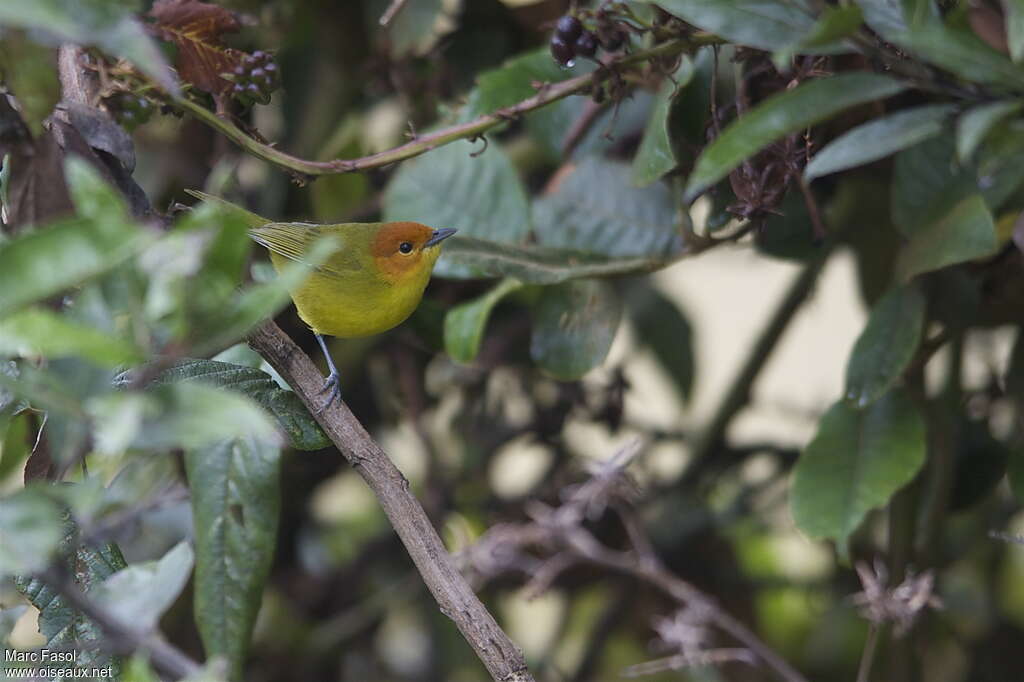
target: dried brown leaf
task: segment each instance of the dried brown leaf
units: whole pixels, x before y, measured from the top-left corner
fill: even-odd
[[[181,79],[211,94],[223,94],[233,84],[220,76],[224,73],[229,73],[242,63],[245,53],[225,46],[222,35],[239,31],[242,24],[233,12],[216,5],[195,0],[157,0],[148,14],[154,21],[149,28],[158,37],[174,44],[179,49],[175,65]]]

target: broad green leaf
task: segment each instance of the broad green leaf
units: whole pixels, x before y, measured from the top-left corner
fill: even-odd
[[[34,487],[20,490],[0,500],[0,577],[28,574],[46,568],[64,535],[60,510],[54,501],[38,488]]]
[[[688,402],[691,397],[696,373],[696,365],[693,348],[693,333],[691,325],[683,311],[672,301],[654,287],[641,286],[630,292],[627,304],[639,343],[649,347],[668,375],[683,402]]]
[[[268,414],[250,399],[237,393],[198,383],[183,383],[157,386],[144,392],[124,391],[98,396],[88,402],[86,408],[93,420],[98,450],[115,454],[128,448],[140,448],[157,450],[207,447],[226,438],[247,437],[264,441],[276,447],[279,439],[275,427]]]
[[[600,280],[578,280],[546,288],[536,306],[533,316],[534,322],[529,353],[537,365],[559,380],[576,380],[602,363],[607,355],[618,328],[622,312],[622,304],[610,285]]]
[[[152,238],[145,231],[127,221],[123,203],[92,169],[76,159],[71,159],[67,166],[67,175],[78,211],[83,218],[63,221],[47,228],[24,234],[0,245],[0,317],[22,306],[45,299],[111,270],[140,250]]]
[[[957,204],[978,193],[984,197],[991,211],[997,211],[1019,187],[1024,176],[1024,164],[1019,163],[1018,149],[1024,142],[1024,136],[1014,136],[1012,132],[1006,137],[997,136],[998,127],[987,139],[971,164],[956,161],[955,141],[952,135],[938,136],[898,153],[895,158],[891,199],[892,220],[903,235],[910,237],[949,214]]]
[[[471,363],[478,353],[486,324],[492,310],[503,297],[523,286],[521,282],[511,279],[504,279],[499,284],[483,295],[474,300],[463,303],[451,309],[446,315],[444,325],[444,340],[446,352],[455,360],[462,363]]]
[[[944,122],[955,110],[956,106],[949,103],[923,106],[889,115],[859,126],[834,140],[817,153],[805,169],[805,179],[809,181],[822,176],[875,161],[934,136],[942,131]]]
[[[521,243],[530,229],[530,212],[525,190],[514,168],[500,147],[494,142],[480,156],[472,157],[473,145],[455,143],[440,148],[404,164],[394,176],[385,191],[383,212],[385,221],[415,220],[437,228],[454,227],[464,236],[512,244]],[[453,270],[444,252],[434,271],[443,277]]]
[[[886,504],[895,492],[912,480],[924,463],[926,446],[924,422],[916,405],[902,392],[892,391],[862,411],[844,401],[838,402],[821,418],[816,435],[803,452],[795,467],[790,496],[791,511],[798,528],[815,539],[832,539],[842,546],[870,510]]]
[[[554,284],[574,279],[593,277],[606,277],[654,271],[672,262],[672,258],[645,258],[641,257],[617,258],[575,250],[548,248],[533,246],[516,246],[456,236],[446,241],[444,257],[448,265],[447,277],[470,278],[488,278],[509,277],[527,284]]]
[[[239,680],[274,551],[280,506],[279,472],[280,468],[280,450],[258,439],[241,437],[186,451],[186,469],[190,488],[194,522],[196,559],[194,608],[196,621],[208,656],[224,656],[228,659],[232,680]]]
[[[885,394],[899,378],[915,354],[923,331],[927,301],[919,285],[912,283],[891,291],[880,299],[872,310],[866,326],[858,338],[851,353],[846,371],[846,397],[859,408],[864,408]]]
[[[1007,57],[994,49],[966,28],[948,26],[937,18],[914,26],[901,34],[888,39],[925,60],[952,73],[969,82],[1018,91],[1024,86],[1024,72]]]
[[[850,73],[805,82],[793,89],[771,96],[749,112],[729,125],[717,139],[705,149],[689,179],[686,191],[687,199],[691,200],[717,181],[725,177],[745,159],[755,154],[764,147],[787,134],[801,130],[852,106],[888,97],[905,89],[901,83],[885,76],[863,73]]]
[[[1012,60],[1019,63],[1024,61],[1024,0],[1003,0],[1003,4],[1008,45]]]
[[[862,23],[863,17],[861,9],[855,5],[837,6],[825,5],[822,12],[809,31],[796,42],[775,51],[772,58],[777,68],[781,70],[787,67],[793,56],[804,53],[813,52],[815,48],[834,47],[838,41],[855,33]]]
[[[669,12],[693,25],[722,37],[734,43],[771,51],[796,42],[812,29],[814,21],[811,15],[794,4],[769,0],[657,0],[656,4]]]
[[[35,307],[21,310],[5,318],[0,318],[0,354],[27,357],[41,356],[48,357],[80,356],[101,366],[111,367],[138,362],[142,359],[142,352],[130,342],[109,335],[92,327],[80,324],[47,308]]]
[[[991,47],[965,26],[946,25],[933,2],[901,2],[897,0],[857,0],[864,12],[865,21],[886,40],[923,59],[968,81],[1010,89],[1020,89],[1024,84],[1024,74],[1008,58]]]
[[[907,30],[907,23],[904,17],[904,8],[901,0],[855,0],[863,12],[865,23],[880,35],[890,40],[895,36],[899,36]]]
[[[120,622],[148,631],[155,627],[163,613],[172,606],[191,576],[194,558],[192,549],[187,541],[182,541],[167,552],[160,560],[130,565],[126,568],[115,573],[91,591],[91,597]]]
[[[430,51],[437,43],[440,38],[456,28],[455,19],[453,15],[457,14],[461,0],[454,2],[442,0],[418,0],[406,4],[385,29],[389,39],[392,57],[398,58],[410,55],[422,56]]]
[[[678,222],[686,217],[681,215],[668,187],[661,183],[642,188],[631,187],[629,165],[588,156],[561,182],[556,192],[536,200],[533,207],[535,230],[540,246],[569,249],[620,258],[648,257],[666,259],[681,252],[684,246]]]
[[[990,255],[998,249],[995,224],[982,195],[974,194],[955,205],[947,214],[924,226],[913,234],[899,257],[898,269],[904,280],[908,280],[915,275],[958,263]]]
[[[632,163],[632,184],[642,187],[650,184],[658,180],[667,173],[675,169],[678,164],[669,133],[670,115],[674,99],[682,93],[695,74],[694,62],[688,57],[684,56],[679,66],[671,78],[666,78],[659,91],[648,123]]]
[[[247,396],[260,405],[276,418],[279,426],[288,436],[291,447],[302,450],[316,450],[328,447],[332,444],[294,392],[284,389],[267,373],[257,368],[203,359],[187,359],[165,370],[155,379],[155,384],[202,384],[227,389]]]
[[[957,156],[962,162],[970,159],[975,151],[994,126],[1009,116],[1021,110],[1024,105],[1024,100],[1005,100],[979,105],[961,115],[957,123]]]
[[[173,94],[177,94],[177,83],[155,42],[151,39],[134,13],[138,8],[134,3],[115,0],[76,0],[72,3],[65,0],[4,0],[0,5],[0,25],[5,24],[53,36],[55,41],[97,46],[112,55],[130,60],[143,72]]]
[[[52,650],[74,650],[80,653],[75,662],[77,670],[69,676],[59,676],[55,679],[81,679],[81,671],[88,668],[112,666],[115,678],[119,672],[119,660],[96,648],[98,643],[107,637],[98,626],[69,605],[61,595],[41,580],[20,575],[15,581],[16,587],[39,612],[39,630],[46,640],[46,647]],[[61,544],[64,564],[82,591],[88,592],[117,571],[125,568],[126,564],[117,546],[112,544],[96,547],[80,544],[77,527],[69,518],[63,524]]]
[[[476,86],[469,95],[467,103],[460,116],[461,120],[467,121],[515,104],[538,93],[535,84],[554,83],[593,71],[594,66],[588,62],[583,61],[571,68],[560,67],[551,56],[548,48],[544,47],[517,56],[504,63],[501,67],[485,72],[478,77]]]

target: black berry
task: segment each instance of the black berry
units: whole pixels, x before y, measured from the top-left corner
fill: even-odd
[[[560,18],[556,24],[555,35],[561,38],[566,42],[571,44],[579,37],[582,31],[582,24],[575,16],[567,15]]]
[[[594,57],[597,51],[598,45],[597,39],[593,33],[586,31],[581,34],[575,42],[574,47],[575,53],[584,57]]]
[[[575,52],[571,44],[565,41],[556,35],[552,37],[550,44],[551,53],[555,60],[557,62],[563,66],[568,66],[575,56]]]

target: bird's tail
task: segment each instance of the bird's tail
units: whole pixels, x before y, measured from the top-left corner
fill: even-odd
[[[186,189],[186,193],[205,202],[216,204],[232,212],[245,222],[249,229],[260,227],[273,222],[219,197],[196,190]]]

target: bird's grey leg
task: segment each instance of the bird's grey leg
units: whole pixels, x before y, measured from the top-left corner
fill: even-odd
[[[323,410],[330,406],[335,400],[340,400],[341,396],[340,381],[340,376],[324,340],[323,336],[318,333],[314,333],[316,338],[325,357],[330,372],[320,393],[328,393],[327,400],[319,411]]]

